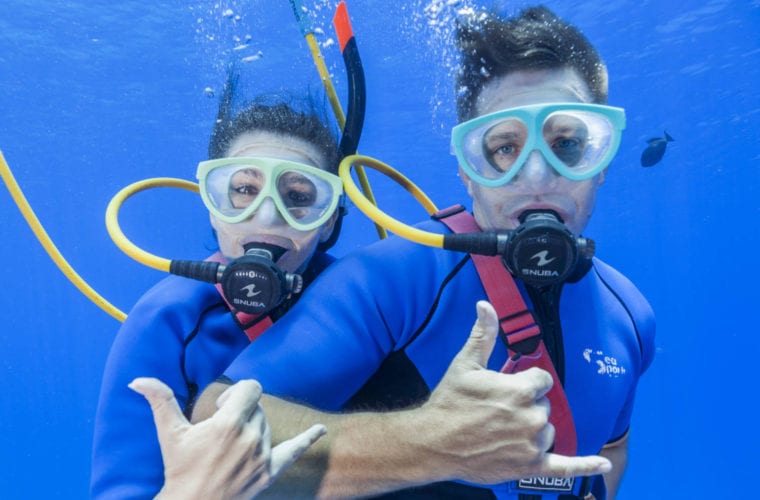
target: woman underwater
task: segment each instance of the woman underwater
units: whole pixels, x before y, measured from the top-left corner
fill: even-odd
[[[167,277],[146,293],[136,304],[114,340],[105,368],[95,423],[90,494],[94,498],[153,498],[164,486],[164,465],[151,410],[143,397],[127,387],[137,377],[159,378],[173,391],[185,415],[190,415],[197,391],[218,378],[239,352],[289,309],[299,296],[298,283],[305,287],[334,259],[324,252],[334,243],[340,228],[342,184],[336,174],[340,157],[337,140],[310,105],[311,110],[303,113],[284,103],[255,102],[233,117],[229,109],[237,85],[232,73],[220,102],[220,112],[210,140],[209,159],[198,166],[199,185],[220,250],[209,259],[226,264],[245,255],[266,260],[281,270],[293,290],[262,305],[255,298],[263,291],[252,287],[244,292],[257,311],[242,312],[230,304],[238,302],[222,295],[222,287],[175,276]]]

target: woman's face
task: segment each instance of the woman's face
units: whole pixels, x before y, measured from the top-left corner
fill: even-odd
[[[309,231],[303,231],[292,228],[281,215],[271,199],[266,198],[260,208],[248,219],[238,223],[232,224],[221,221],[211,214],[210,218],[212,226],[216,231],[220,250],[227,259],[234,259],[244,255],[244,245],[257,242],[271,244],[284,248],[286,251],[277,261],[280,268],[287,272],[299,272],[316,250],[318,243],[327,240],[332,232],[336,217],[335,213],[323,226]],[[294,161],[325,169],[324,159],[319,149],[310,143],[299,138],[262,131],[251,131],[240,135],[232,141],[227,152],[227,157],[239,157],[262,156]]]

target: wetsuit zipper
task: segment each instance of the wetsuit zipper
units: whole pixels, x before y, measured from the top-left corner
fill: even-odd
[[[564,351],[559,309],[559,301],[562,284],[542,288],[526,287],[534,309],[535,318],[542,333],[542,338],[552,361],[560,381],[564,386]]]

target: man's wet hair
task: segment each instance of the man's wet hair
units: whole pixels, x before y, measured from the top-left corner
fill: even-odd
[[[301,99],[297,107],[294,100],[278,95],[261,96],[245,104],[242,110],[233,114],[232,106],[238,77],[231,73],[225,86],[223,94],[220,100],[218,116],[210,139],[208,153],[210,159],[222,158],[228,155],[230,145],[236,138],[245,133],[258,131],[299,138],[313,145],[322,153],[327,171],[337,174],[340,157],[338,142],[336,136],[323,121],[313,98],[309,97]]]
[[[457,20],[456,40],[461,56],[461,61],[455,81],[457,93],[457,115],[460,122],[475,118],[477,100],[485,85],[494,79],[515,71],[570,68],[575,70],[588,85],[594,103],[603,104],[607,102],[608,86],[606,66],[596,50],[584,35],[576,28],[563,20],[543,5],[526,9],[515,17],[503,19],[492,13],[475,13]]]

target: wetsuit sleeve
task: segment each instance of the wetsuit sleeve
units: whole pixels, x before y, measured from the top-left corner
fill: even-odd
[[[632,386],[625,403],[619,415],[610,440],[613,442],[623,436],[628,431],[633,411],[638,381],[652,363],[655,352],[655,343],[656,323],[654,313],[649,303],[640,291],[624,276],[606,264],[596,260],[595,266],[601,277],[611,288],[623,304],[628,314],[632,328],[632,334],[636,336],[636,340],[638,360],[637,383]]]
[[[377,369],[385,358],[408,338],[422,322],[433,301],[436,288],[434,273],[425,272],[431,259],[428,248],[393,237],[365,248],[338,261],[317,279],[293,309],[243,352],[224,373],[233,380],[252,378],[259,380],[267,393],[283,397],[289,397],[326,410],[338,410],[366,381]]]
[[[654,353],[654,344],[655,324],[654,317],[647,302],[642,309],[648,310],[649,314],[636,317],[638,331],[641,344],[641,361],[638,379],[642,376],[647,369],[652,364]],[[615,430],[609,442],[613,442],[625,435],[629,429],[634,407],[636,392],[638,385],[638,381],[632,388],[629,395],[615,425]]]
[[[106,363],[95,423],[92,463],[91,496],[96,499],[153,498],[163,485],[163,465],[151,409],[145,398],[129,389],[126,385],[138,376],[156,377],[171,387],[183,405],[187,390],[181,374],[182,334],[188,327],[165,307],[172,290],[160,284],[142,298],[131,312],[117,335]]]

